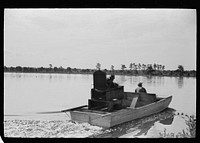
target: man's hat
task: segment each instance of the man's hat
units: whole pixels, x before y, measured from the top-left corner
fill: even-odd
[[[142,86],[142,82],[139,82],[138,85],[139,86],[141,87]]]

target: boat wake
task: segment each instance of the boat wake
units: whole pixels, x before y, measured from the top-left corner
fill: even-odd
[[[100,138],[148,138],[163,137],[162,132],[164,135],[164,131],[167,133],[175,132],[178,133],[183,130],[187,131],[188,129],[185,123],[189,119],[182,115],[177,114],[175,110],[170,108],[168,108],[163,111],[159,113],[139,119],[138,119],[125,123],[107,129],[100,127],[91,125],[87,123],[79,123],[75,121],[67,120],[4,120],[4,137],[20,137],[33,138],[37,137],[42,138]],[[173,131],[174,128],[179,130]],[[191,134],[186,132],[187,135]],[[12,116],[11,114],[6,116]]]
[[[8,121],[4,121],[4,136],[7,137],[19,137],[34,138],[36,137],[43,138],[83,138],[89,136],[93,134],[100,133],[102,129],[101,127],[93,126],[87,123],[82,123],[80,124],[76,122],[72,121],[55,121],[49,120],[44,121],[38,120],[6,120]]]

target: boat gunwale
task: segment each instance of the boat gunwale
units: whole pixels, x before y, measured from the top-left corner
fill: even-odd
[[[154,104],[159,104],[157,103],[163,102],[169,99],[170,101],[172,98],[172,96],[167,96],[169,97],[163,98],[161,99],[152,103],[142,106],[134,108],[128,107],[126,108],[133,109],[139,109],[144,108],[150,106]]]
[[[103,117],[109,115],[114,115],[126,110],[137,110],[141,109],[146,108],[149,106],[151,106],[155,104],[160,104],[158,103],[163,102],[167,100],[171,100],[172,98],[172,96],[167,96],[169,97],[163,98],[161,99],[152,103],[139,107],[134,108],[128,107],[127,107],[123,109],[118,110],[113,112],[100,111],[99,113],[95,112],[88,112],[91,111],[96,111],[94,110],[90,110],[88,109],[84,111],[85,110],[80,110],[80,109],[78,110],[74,110],[69,112],[76,112],[89,114],[93,115],[92,114],[101,116]],[[82,107],[81,109],[83,109]],[[101,112],[103,113],[100,113]]]

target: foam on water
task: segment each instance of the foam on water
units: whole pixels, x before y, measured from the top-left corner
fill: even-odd
[[[6,120],[8,121],[4,121],[4,129],[5,137],[34,137],[53,138],[58,138],[65,137],[63,138],[71,137],[69,138],[85,137],[89,136],[93,134],[100,133],[102,129],[101,127],[93,126],[87,123],[78,123],[70,121],[55,121],[49,120],[51,121],[45,120],[47,121],[33,120]]]
[[[101,127],[91,125],[87,123],[79,123],[74,121],[68,120],[10,120],[4,120],[4,133],[5,137],[28,137],[35,138],[33,137],[48,138],[83,138],[87,137],[100,138],[113,138],[117,137],[124,138],[157,138],[162,137],[162,134],[173,134],[175,135],[180,134],[183,132],[190,136],[189,128],[186,122],[188,122],[190,118],[186,115],[177,114],[173,109],[167,109],[157,114],[146,117],[121,124],[117,126],[106,129]]]

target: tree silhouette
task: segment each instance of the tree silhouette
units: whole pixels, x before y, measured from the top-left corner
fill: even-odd
[[[72,70],[71,67],[67,67],[66,71],[70,73],[71,73]]]
[[[183,72],[184,71],[184,67],[182,65],[178,65],[178,70]]]
[[[165,67],[163,64],[162,69],[164,72]]]
[[[49,64],[49,68],[51,69],[52,68],[52,64]]]
[[[100,70],[101,68],[101,64],[99,63],[98,62],[96,66],[97,70]]]
[[[179,76],[182,76],[184,71],[184,67],[182,65],[178,65],[178,67],[177,71],[179,72]]]
[[[111,70],[113,71],[114,70],[114,66],[112,64],[111,66]]]
[[[123,63],[121,66],[122,71],[123,71],[127,68],[126,67]]]
[[[131,62],[129,67],[131,71],[133,68],[133,63],[132,64]]]
[[[146,65],[144,64],[142,64],[142,69],[145,70],[146,70]]]
[[[157,66],[158,65],[154,63],[153,67],[154,69],[155,71],[157,67]]]
[[[141,64],[139,62],[138,67],[139,71],[141,68]]]

